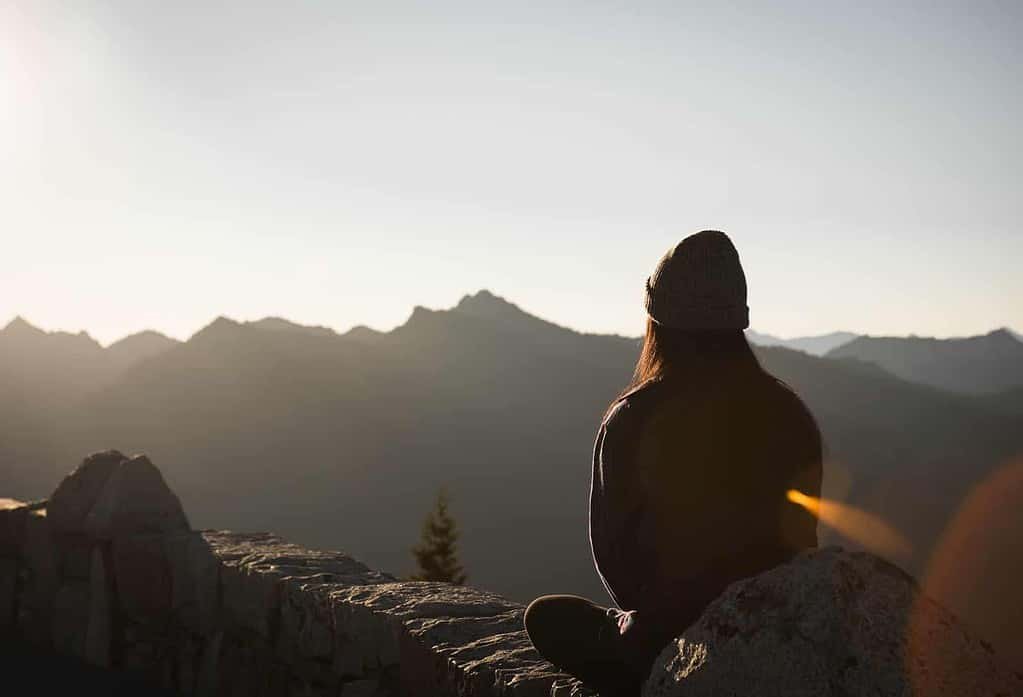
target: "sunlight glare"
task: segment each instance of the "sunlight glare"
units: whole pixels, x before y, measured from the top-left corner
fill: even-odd
[[[855,507],[833,500],[810,496],[792,488],[787,493],[788,500],[803,507],[817,517],[821,522],[830,527],[844,537],[871,551],[894,560],[907,560],[911,553],[911,546],[908,540],[893,527],[875,515]]]

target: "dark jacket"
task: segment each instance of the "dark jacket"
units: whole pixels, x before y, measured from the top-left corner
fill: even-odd
[[[686,626],[732,582],[782,563],[800,550],[817,545],[815,517],[786,498],[789,488],[814,496],[820,495],[822,470],[821,441],[815,422],[799,398],[784,384],[760,370],[723,381],[696,381],[677,387],[664,380],[651,381],[631,391],[613,405],[601,425],[595,442],[590,507],[590,541],[597,570],[617,606],[680,629]]]

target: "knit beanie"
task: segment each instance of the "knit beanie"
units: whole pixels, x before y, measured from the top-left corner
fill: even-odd
[[[648,315],[657,323],[668,327],[691,330],[745,329],[749,326],[746,279],[736,249],[727,235],[720,231],[706,230],[687,237],[666,252],[647,281],[645,302]]]

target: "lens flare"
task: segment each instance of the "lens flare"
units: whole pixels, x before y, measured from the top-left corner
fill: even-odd
[[[1012,669],[1023,670],[1023,596],[1020,592],[1020,580],[1023,574],[1023,455],[996,468],[965,497],[935,546],[922,581],[924,594],[936,600],[964,619],[973,632],[993,646],[993,656]],[[925,664],[936,665],[954,652],[954,639],[938,631],[929,631],[926,601],[922,596],[908,627],[908,660],[922,659]],[[929,694],[935,691],[933,676],[919,676],[916,694]]]
[[[898,531],[875,515],[841,502],[811,496],[792,488],[787,493],[788,500],[804,508],[817,517],[820,522],[828,526],[847,539],[873,552],[886,557],[893,561],[904,561],[910,558],[912,548],[908,540]]]

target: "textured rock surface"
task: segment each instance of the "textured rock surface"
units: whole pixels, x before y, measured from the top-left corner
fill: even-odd
[[[951,613],[921,595],[914,580],[896,567],[872,555],[831,548],[804,553],[793,562],[732,585],[704,614],[659,656],[644,690],[644,697],[693,697],[758,694],[818,697],[856,695],[901,696],[948,695],[1009,696],[1023,694],[1023,677],[1003,669],[988,644],[972,636]]]
[[[48,505],[7,502],[0,509],[0,631],[24,641],[137,676],[183,695],[328,695],[332,697],[390,697],[396,695],[480,697],[585,697],[589,692],[537,656],[522,629],[522,607],[494,594],[444,583],[405,582],[371,569],[341,552],[308,550],[270,535],[190,530],[179,501],[146,457],[127,458],[115,450],[91,455],[59,485]]]
[[[307,550],[266,533],[191,532],[179,502],[151,462],[109,451],[89,457],[61,483],[48,507],[5,502],[0,508],[0,633],[136,675],[183,695],[247,694],[382,697],[405,695],[476,697],[585,697],[593,694],[546,662],[534,651],[522,627],[522,606],[488,592],[441,583],[404,582],[369,568],[341,552]],[[790,564],[735,584],[661,654],[645,688],[646,697],[701,695],[1022,695],[1023,677],[1001,670],[990,646],[972,637],[951,614],[921,595],[910,577],[871,555],[830,549],[807,553]]]
[[[57,533],[78,533],[83,530],[85,519],[98,499],[113,472],[125,459],[123,454],[115,450],[108,450],[90,455],[73,471],[62,480],[50,498],[47,507],[47,515],[52,532]]]
[[[112,471],[95,502],[84,519],[84,528],[87,534],[96,538],[111,538],[120,536],[144,534],[164,534],[189,531],[189,525],[179,500],[166,484],[159,470],[144,455],[122,460]]]
[[[144,456],[125,457],[120,451],[110,450],[90,455],[60,483],[47,504],[50,531],[58,537],[88,535],[94,538],[108,538],[146,533],[162,534],[190,529],[178,498],[168,487],[158,469]]]

